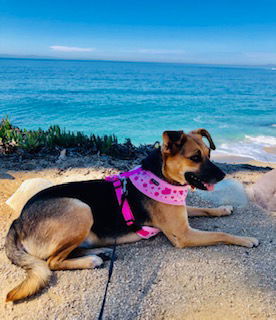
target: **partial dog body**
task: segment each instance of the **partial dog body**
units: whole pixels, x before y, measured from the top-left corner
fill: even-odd
[[[13,222],[7,236],[5,247],[7,255],[11,261],[27,270],[27,278],[7,295],[7,301],[14,301],[22,299],[35,293],[47,284],[52,270],[95,268],[103,264],[102,256],[110,254],[110,249],[105,248],[95,249],[114,243],[115,239],[118,244],[137,241],[141,239],[135,232],[142,225],[152,226],[161,230],[175,247],[181,248],[191,246],[202,246],[223,243],[252,247],[258,244],[258,240],[254,238],[236,236],[220,232],[207,232],[194,229],[189,226],[188,216],[221,216],[230,214],[232,210],[229,206],[215,209],[203,208],[194,208],[165,204],[149,198],[135,188],[128,179],[127,186],[128,194],[127,198],[132,211],[135,216],[135,224],[131,227],[127,226],[116,198],[116,194],[112,183],[104,180],[94,180],[92,181],[73,182],[48,188],[41,191],[29,200],[24,207],[19,218]],[[181,185],[188,183],[193,186],[206,189],[224,177],[224,173],[209,161],[210,149],[202,142],[202,136],[206,136],[210,143],[210,147],[214,150],[214,145],[208,131],[201,129],[186,135],[182,131],[164,132],[162,149],[157,149],[142,162],[143,169],[148,170],[172,184]],[[88,255],[74,256],[77,248],[86,249]]]

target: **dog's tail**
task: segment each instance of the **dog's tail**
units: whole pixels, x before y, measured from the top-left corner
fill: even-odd
[[[11,301],[17,301],[32,295],[47,285],[51,274],[51,272],[46,262],[27,253],[24,249],[21,243],[17,232],[15,228],[15,222],[13,222],[8,233],[6,240],[5,247],[6,253],[9,259],[15,264],[23,268],[27,271],[27,276],[25,280],[7,294],[6,302]]]

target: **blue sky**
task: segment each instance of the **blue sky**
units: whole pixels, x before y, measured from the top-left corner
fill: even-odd
[[[276,0],[271,0],[230,0],[211,1],[207,0],[178,0],[138,0],[115,0],[111,1],[103,0],[94,1],[78,0],[35,1],[21,0],[0,0],[0,54],[23,56],[28,55],[74,59],[97,59],[143,61],[183,62],[194,63],[242,64],[276,64]]]

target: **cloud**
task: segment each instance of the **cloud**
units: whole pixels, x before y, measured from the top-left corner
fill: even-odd
[[[164,54],[184,54],[185,52],[184,50],[180,50],[166,49],[139,49],[138,51],[139,53],[150,54],[158,54],[156,55],[161,54],[159,55]]]
[[[252,61],[259,63],[265,63],[269,64],[270,63],[275,64],[276,62],[276,53],[274,52],[264,52],[258,51],[260,52],[245,52],[244,55],[249,59]]]
[[[90,52],[95,51],[95,48],[84,48],[76,47],[64,46],[54,45],[49,47],[51,48],[51,49],[55,51],[64,52]]]

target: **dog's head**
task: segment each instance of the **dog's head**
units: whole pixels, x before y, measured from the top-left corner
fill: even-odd
[[[210,134],[206,129],[198,129],[186,134],[182,131],[165,131],[163,134],[163,144],[161,148],[162,160],[162,172],[165,178],[172,182],[176,182],[182,185],[187,184],[203,190],[213,190],[214,184],[223,179],[226,175],[219,168],[210,161],[210,156],[211,150],[215,150],[215,146]],[[208,147],[204,142],[203,137],[207,138],[209,145]]]

